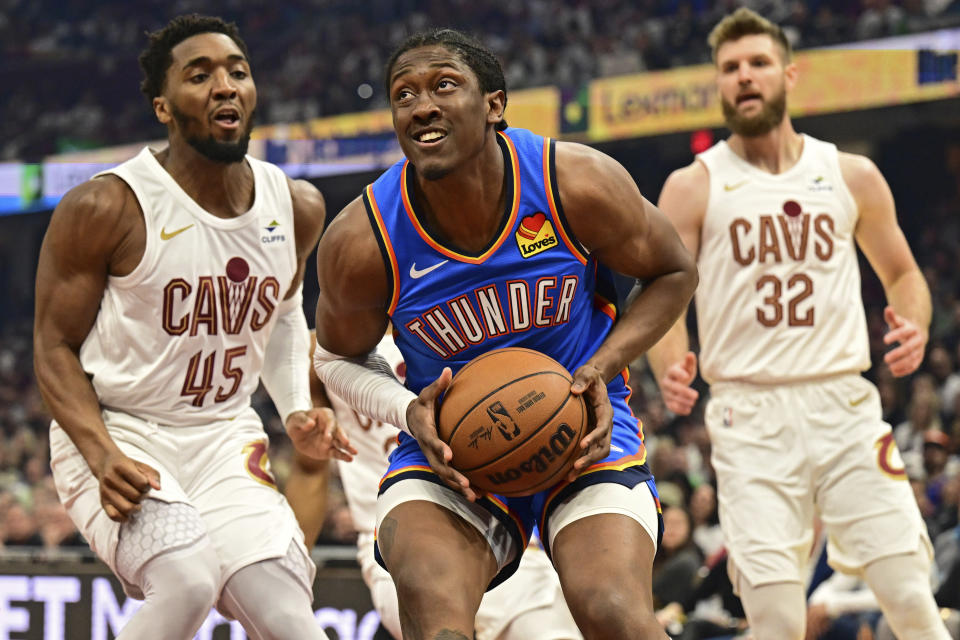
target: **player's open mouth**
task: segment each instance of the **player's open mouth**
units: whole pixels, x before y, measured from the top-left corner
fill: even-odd
[[[430,129],[416,134],[412,137],[419,143],[425,145],[435,144],[445,139],[447,135],[445,131],[434,129]]]
[[[746,93],[737,96],[736,101],[737,105],[743,104],[743,103],[755,100],[759,101],[763,99],[760,93]]]
[[[220,126],[227,129],[234,129],[238,127],[241,119],[238,110],[232,107],[218,110],[213,116],[213,120]]]

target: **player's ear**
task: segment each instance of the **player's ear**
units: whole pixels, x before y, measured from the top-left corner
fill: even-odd
[[[796,62],[791,62],[786,65],[784,71],[787,91],[791,91],[796,84],[799,75],[799,71]]]
[[[504,90],[497,90],[486,94],[486,101],[488,110],[487,119],[487,124],[497,124],[503,120],[506,102],[506,96]]]
[[[173,118],[169,102],[164,96],[158,96],[153,98],[152,103],[156,117],[161,124],[169,124]]]

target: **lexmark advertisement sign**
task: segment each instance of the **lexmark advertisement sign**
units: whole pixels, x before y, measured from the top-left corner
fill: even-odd
[[[101,564],[61,563],[54,565],[32,566],[27,562],[0,563],[0,640],[112,640],[143,602],[126,597],[117,581]],[[368,592],[357,569],[324,569],[319,570],[314,587],[316,619],[332,640],[373,640],[380,618],[372,609]],[[238,622],[225,620],[218,612],[212,610],[196,635],[196,640],[244,640],[248,638]]]

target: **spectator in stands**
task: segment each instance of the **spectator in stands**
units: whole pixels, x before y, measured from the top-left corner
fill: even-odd
[[[960,374],[955,370],[955,366],[949,350],[943,345],[938,344],[931,348],[927,357],[927,367],[935,379],[940,403],[941,414],[945,422],[951,420],[955,414],[955,401],[960,392]]]
[[[44,542],[38,530],[37,523],[32,510],[16,499],[10,499],[3,510],[0,528],[0,545],[7,547],[12,546],[25,546],[38,547],[43,546]]]
[[[729,638],[742,632],[746,627],[745,615],[739,597],[734,593],[727,569],[727,553],[724,547],[707,559],[699,571],[695,586],[679,601],[669,603],[657,612],[657,618],[672,637],[682,640],[699,640]]]
[[[695,487],[690,500],[690,513],[693,526],[692,539],[704,557],[710,557],[720,550],[724,544],[723,535],[719,525],[715,487],[707,482]]]
[[[931,429],[942,430],[939,415],[940,404],[934,379],[930,374],[919,374],[913,378],[911,398],[908,405],[907,420],[895,426],[893,431],[897,446],[902,454],[922,451],[925,430]]]
[[[683,600],[692,589],[697,572],[702,562],[702,557],[692,539],[692,521],[689,513],[684,506],[668,506],[663,513],[663,524],[664,530],[662,542],[654,559],[652,584],[655,607],[661,607],[669,603]]]

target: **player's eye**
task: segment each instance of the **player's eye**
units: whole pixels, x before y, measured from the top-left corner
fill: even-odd
[[[189,77],[189,81],[195,84],[199,84],[206,80],[209,74],[203,73],[199,73]]]
[[[236,79],[241,80],[247,78],[248,74],[244,71],[242,70],[232,71],[231,76]]]

